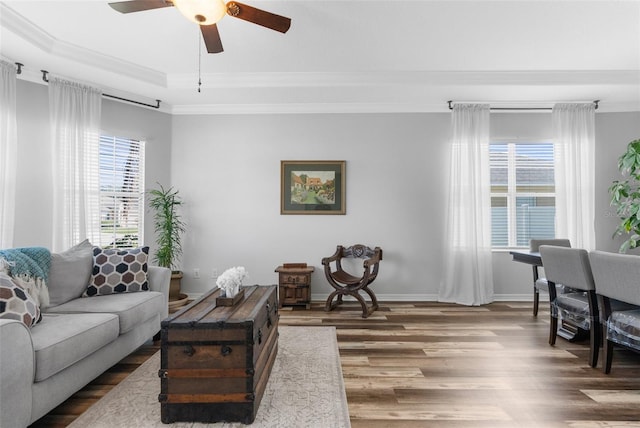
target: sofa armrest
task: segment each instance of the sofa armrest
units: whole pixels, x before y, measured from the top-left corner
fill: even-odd
[[[0,319],[0,427],[27,427],[31,421],[32,401],[32,386],[35,374],[35,356],[29,328],[21,322],[7,319]]]
[[[149,287],[151,291],[158,291],[163,293],[165,297],[164,313],[162,315],[161,319],[167,318],[168,314],[168,310],[169,292],[171,277],[171,270],[167,268],[154,266],[148,266],[148,275]]]

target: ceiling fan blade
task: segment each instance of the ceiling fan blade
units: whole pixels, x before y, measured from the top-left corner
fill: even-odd
[[[213,25],[201,26],[200,25],[202,34],[208,53],[219,53],[223,52],[223,48],[218,30],[216,24],[211,24]]]
[[[234,17],[263,26],[270,29],[283,33],[286,33],[290,27],[291,23],[291,19],[286,17],[275,14],[240,3],[232,1],[227,4],[227,14]]]
[[[172,7],[173,5],[170,1],[160,0],[131,0],[129,1],[113,2],[108,5],[120,13],[129,13],[142,11],[160,8],[168,7]]]

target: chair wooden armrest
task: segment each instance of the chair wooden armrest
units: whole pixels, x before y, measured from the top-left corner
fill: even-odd
[[[364,262],[364,266],[365,268],[373,265],[377,265],[382,259],[382,250],[378,247],[377,246],[374,250],[374,255],[370,258],[365,260]]]
[[[326,266],[332,262],[342,258],[343,247],[340,245],[338,245],[336,251],[332,256],[326,257],[322,259],[322,264]]]

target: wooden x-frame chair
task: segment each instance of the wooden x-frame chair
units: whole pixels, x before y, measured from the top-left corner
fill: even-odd
[[[360,244],[346,248],[338,244],[336,251],[332,256],[324,258],[322,260],[326,277],[331,286],[335,289],[329,296],[325,305],[325,311],[330,311],[339,305],[343,303],[343,296],[348,295],[353,297],[361,304],[363,312],[362,317],[366,318],[378,308],[377,298],[369,286],[377,277],[379,267],[379,263],[382,259],[382,248],[376,247],[373,249]],[[364,274],[360,277],[355,276],[343,270],[341,262],[343,258],[363,258]],[[360,295],[360,291],[364,291],[371,299],[371,305],[369,308],[364,298]],[[332,270],[332,262],[336,269]]]

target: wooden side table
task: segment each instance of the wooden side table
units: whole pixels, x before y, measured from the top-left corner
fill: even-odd
[[[285,263],[274,271],[279,273],[279,306],[299,306],[303,305],[308,309],[310,308],[311,298],[311,274],[314,270],[314,267],[308,267],[306,263]]]

